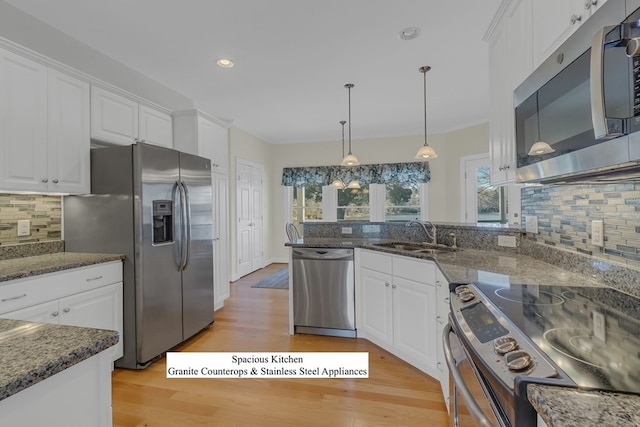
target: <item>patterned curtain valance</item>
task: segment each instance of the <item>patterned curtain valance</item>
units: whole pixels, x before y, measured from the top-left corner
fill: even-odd
[[[416,185],[420,183],[426,183],[430,181],[430,171],[428,162],[413,162],[409,163],[398,163],[363,165],[350,167],[344,166],[324,166],[283,168],[282,185],[287,186],[303,187],[308,183],[314,183],[318,185],[330,185],[335,179],[340,178],[344,182],[349,182],[353,179],[357,179],[361,184],[381,184]]]

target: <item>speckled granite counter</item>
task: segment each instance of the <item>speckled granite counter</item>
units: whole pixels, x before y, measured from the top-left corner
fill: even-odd
[[[508,252],[462,248],[460,251],[431,254],[414,253],[390,248],[374,246],[378,243],[384,243],[390,240],[376,239],[307,238],[286,245],[294,247],[356,247],[418,258],[434,260],[451,283],[461,283],[478,281],[487,275],[504,275],[509,282],[516,284],[576,286],[588,286],[601,287],[606,286],[600,278],[573,272],[529,256],[521,255],[515,252]],[[640,396],[616,393],[583,391],[567,388],[542,385],[528,385],[528,398],[549,427],[597,426],[602,427],[615,427],[623,425],[640,425]]]
[[[21,321],[16,320],[0,319],[0,381],[0,400],[5,399],[94,355],[99,353],[116,344],[119,339],[118,333],[114,331]]]
[[[536,410],[549,427],[572,427],[579,426],[588,427],[592,426],[605,427],[634,426],[640,425],[640,396],[619,393],[597,392],[590,392],[561,387],[529,384],[527,388],[528,398]]]
[[[125,256],[118,254],[102,254],[86,253],[60,252],[50,254],[10,259],[0,261],[0,282],[70,269],[113,261],[121,261]]]

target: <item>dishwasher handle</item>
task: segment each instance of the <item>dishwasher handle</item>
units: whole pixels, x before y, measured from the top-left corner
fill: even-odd
[[[353,260],[353,249],[327,248],[294,248],[292,254],[292,259],[326,260]]]

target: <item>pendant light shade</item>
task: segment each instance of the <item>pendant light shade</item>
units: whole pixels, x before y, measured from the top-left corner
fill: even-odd
[[[357,179],[353,179],[355,180],[350,181],[348,185],[347,186],[348,189],[360,189],[361,187]]]
[[[335,188],[340,189],[342,189],[347,188],[346,187],[343,181],[340,177],[336,177],[332,183],[331,185]],[[345,146],[344,135],[344,126],[347,122],[343,120],[339,122],[341,124],[342,128],[342,155],[344,158],[344,150]]]
[[[535,143],[534,143],[529,152],[528,153],[529,156],[534,156],[548,154],[556,151],[549,144],[543,141],[539,141]]]
[[[349,128],[348,130],[349,134],[348,138],[349,142],[349,151],[347,155],[342,159],[341,166],[357,166],[360,164],[358,160],[352,152],[351,141],[351,102],[350,93],[351,89],[355,86],[352,83],[348,83],[344,85],[348,90],[348,120]]]
[[[427,96],[426,87],[426,73],[432,68],[429,66],[423,66],[419,68],[419,72],[423,74],[424,86],[424,145],[420,148],[415,157],[417,159],[423,160],[436,158],[439,156],[431,146],[430,147],[427,141],[427,113],[426,94]]]

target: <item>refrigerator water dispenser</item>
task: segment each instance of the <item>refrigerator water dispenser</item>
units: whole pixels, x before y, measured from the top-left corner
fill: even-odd
[[[169,200],[155,200],[152,202],[153,206],[152,214],[153,216],[153,244],[159,244],[173,242],[173,202]]]

